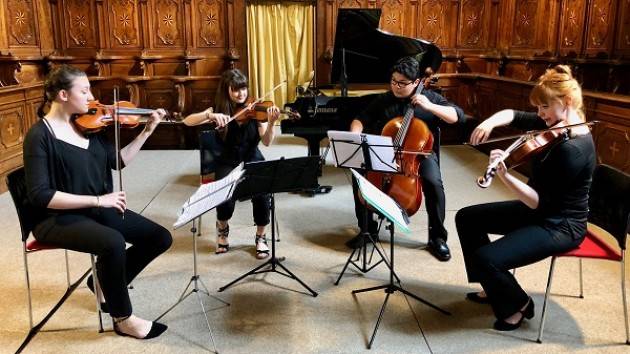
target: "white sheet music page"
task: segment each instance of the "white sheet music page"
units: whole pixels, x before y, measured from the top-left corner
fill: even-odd
[[[364,161],[365,162],[361,144],[364,138],[369,147],[369,152],[371,164],[371,170],[385,172],[397,172],[398,167],[395,158],[395,153],[392,138],[388,136],[366,134],[343,131],[328,131],[328,135],[334,158],[336,167],[365,169]]]
[[[201,185],[195,192],[183,205],[178,215],[178,219],[173,226],[176,229],[231,198],[231,196],[236,184],[244,173],[243,162],[229,173],[226,177],[214,182]]]
[[[363,197],[368,203],[382,214],[388,219],[394,222],[399,229],[406,233],[411,232],[408,226],[410,222],[406,213],[394,200],[377,188],[359,173],[353,169],[350,170],[357,180],[360,192]]]

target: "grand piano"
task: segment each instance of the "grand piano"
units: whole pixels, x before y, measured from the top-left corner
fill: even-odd
[[[294,121],[288,120],[281,121],[281,132],[307,139],[309,155],[319,155],[320,141],[327,136],[327,130],[348,130],[351,122],[363,108],[373,100],[377,94],[371,94],[355,97],[348,97],[348,84],[387,84],[390,80],[390,69],[396,61],[405,56],[413,56],[419,60],[422,69],[429,68],[435,73],[439,68],[442,60],[442,54],[438,47],[424,40],[393,35],[378,29],[381,13],[381,9],[339,9],[336,28],[331,77],[338,80],[341,96],[327,96],[318,88],[309,87],[302,96],[285,106],[299,112],[302,118]]]

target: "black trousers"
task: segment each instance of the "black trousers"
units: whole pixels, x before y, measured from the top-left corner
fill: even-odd
[[[269,194],[255,196],[251,199],[253,210],[253,215],[254,221],[257,226],[267,226],[270,222],[270,212],[271,200]],[[223,221],[231,219],[235,209],[236,199],[232,198],[232,199],[220,205],[216,208],[217,212],[217,219]],[[227,176],[234,167],[229,165],[224,165],[222,164],[217,166],[215,174],[217,180]]]
[[[564,252],[579,246],[583,238],[573,238],[565,218],[544,219],[520,201],[507,201],[470,206],[459,210],[455,219],[462,249],[469,282],[479,282],[486,292],[496,317],[500,319],[504,319],[516,313],[528,302],[528,296],[509,270],[537,262],[557,253]],[[505,236],[493,242],[490,241],[488,234],[497,234]]]
[[[97,256],[97,270],[104,297],[108,304],[112,317],[124,317],[132,314],[132,308],[128,292],[127,286],[150,262],[169,248],[173,242],[169,230],[130,210],[126,210],[124,218],[113,208],[78,209],[75,213],[66,213],[51,217],[43,221],[35,227],[33,234],[37,240],[62,248],[80,252],[90,253]],[[126,242],[132,245],[126,250]]]
[[[444,226],[445,212],[445,193],[438,160],[435,153],[431,155],[423,159],[420,165],[420,176],[422,180],[422,188],[424,196],[424,201],[428,216],[429,235],[429,239],[435,239],[440,238],[447,241],[447,231]],[[364,233],[364,221],[366,216],[365,207],[358,199],[358,186],[353,177],[353,189],[355,205],[355,213],[358,223],[359,229]],[[367,214],[369,232],[374,233],[377,227],[377,223],[373,221],[372,213],[369,210]]]

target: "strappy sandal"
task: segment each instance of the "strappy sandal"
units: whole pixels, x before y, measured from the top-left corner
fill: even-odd
[[[217,237],[215,254],[220,254],[228,252],[229,250],[228,235],[229,237],[229,225],[228,225],[224,228],[220,228],[218,221],[216,224],[217,233]]]
[[[261,259],[263,259],[269,256],[269,249],[267,245],[266,235],[264,234],[262,235],[256,235],[255,237],[256,251],[256,258]]]

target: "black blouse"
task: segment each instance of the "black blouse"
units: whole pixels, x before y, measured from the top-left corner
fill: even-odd
[[[43,214],[59,214],[61,210],[48,210],[47,206],[55,193],[57,191],[81,195],[100,195],[113,192],[112,178],[112,169],[115,169],[116,155],[113,145],[109,143],[103,133],[92,134],[88,136],[89,142],[87,149],[76,146],[56,138],[42,118],[29,129],[24,142],[24,165],[29,199],[33,206],[42,210]]]
[[[528,184],[539,194],[539,204],[537,209],[541,217],[551,222],[566,222],[573,235],[581,237],[585,233],[588,213],[588,201],[592,175],[596,165],[596,156],[594,144],[591,133],[574,137],[567,137],[554,144],[548,149],[532,157],[530,178]],[[524,130],[535,130],[547,128],[544,122],[536,113],[515,111],[514,118],[511,126]]]
[[[229,123],[227,127],[227,131],[225,139],[222,143],[222,147],[221,152],[217,159],[218,163],[226,165],[236,166],[242,162],[262,161],[264,158],[258,147],[260,140],[260,135],[258,129],[258,122],[254,118],[240,125],[234,120]]]

